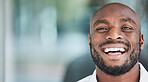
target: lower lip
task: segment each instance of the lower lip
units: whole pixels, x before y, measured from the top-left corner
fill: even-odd
[[[118,59],[124,56],[125,54],[126,53],[122,54],[119,52],[115,53],[111,53],[105,54],[108,58],[113,59]]]

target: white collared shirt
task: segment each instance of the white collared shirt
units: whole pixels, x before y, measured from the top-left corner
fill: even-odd
[[[148,82],[148,73],[141,63],[139,63],[140,67],[140,81],[138,82]],[[80,82],[97,82],[96,75],[96,69],[93,74],[86,77],[81,80],[77,81]]]

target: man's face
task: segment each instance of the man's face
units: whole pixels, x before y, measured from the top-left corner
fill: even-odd
[[[132,11],[126,7],[125,8],[120,6],[114,7],[110,6],[102,9],[95,14],[92,19],[91,24],[89,39],[89,43],[92,56],[94,61],[98,68],[104,72],[109,75],[116,76],[124,74],[130,70],[137,62],[139,58],[139,54],[141,49],[142,51],[144,44],[143,36],[144,35],[140,34],[140,23],[138,18],[136,14]]]

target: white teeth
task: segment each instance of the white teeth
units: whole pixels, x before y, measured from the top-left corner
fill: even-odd
[[[119,51],[124,52],[126,50],[123,48],[106,48],[105,47],[104,52],[115,51]]]

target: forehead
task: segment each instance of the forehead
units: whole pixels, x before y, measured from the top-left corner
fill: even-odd
[[[139,27],[140,27],[140,23],[139,19],[137,15],[133,10],[126,6],[118,4],[111,4],[113,5],[105,6],[103,7],[96,12],[92,18],[91,22],[90,26],[91,25],[90,27],[92,27],[94,23],[98,20],[103,19],[114,20],[118,19],[119,20],[121,18],[131,18],[138,26]]]

